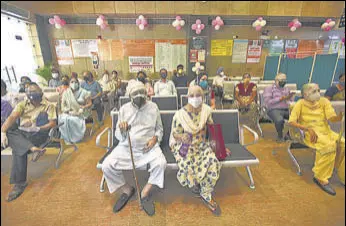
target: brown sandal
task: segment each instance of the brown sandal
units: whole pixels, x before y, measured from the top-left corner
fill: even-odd
[[[213,199],[210,201],[209,202],[207,201],[202,197],[201,198],[203,202],[206,206],[207,208],[211,210],[212,213],[216,216],[220,216],[221,214],[221,210],[219,206]]]

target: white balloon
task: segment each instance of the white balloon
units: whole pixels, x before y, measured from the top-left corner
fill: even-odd
[[[263,19],[260,23],[260,26],[263,27],[266,25],[266,21],[264,20]]]
[[[204,70],[204,66],[202,66],[204,65],[200,66],[200,70]]]
[[[256,23],[254,22],[253,21],[252,27],[256,27]]]
[[[57,29],[61,29],[63,27],[59,24],[55,24],[55,26]]]
[[[143,14],[142,16],[141,14],[138,18],[138,19],[143,20],[144,18]]]
[[[104,21],[100,18],[97,18],[96,23],[99,27],[103,22]]]
[[[200,23],[199,25],[198,23],[197,28],[200,29],[201,27]]]
[[[260,25],[262,23],[258,20],[257,20],[254,22],[255,26],[255,27]]]
[[[215,27],[215,30],[219,30],[220,29],[220,25],[215,25],[214,29]]]
[[[330,21],[328,25],[331,27],[335,26],[335,21],[331,21],[331,23]]]
[[[140,24],[139,27],[140,30],[144,30],[144,25],[142,24]]]
[[[293,32],[296,31],[296,27],[292,26],[294,27],[292,27],[289,29]]]
[[[185,21],[184,20],[180,20],[180,25],[181,27],[185,25]]]
[[[173,23],[173,26],[176,27],[179,25],[179,21],[177,20],[176,19]]]
[[[196,62],[195,66],[198,68],[199,66],[200,68],[200,62]]]
[[[193,72],[196,72],[196,68],[195,65],[192,69]]]

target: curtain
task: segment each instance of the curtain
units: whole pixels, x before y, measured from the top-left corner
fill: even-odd
[[[311,82],[314,83],[319,84],[320,89],[326,89],[330,87],[333,77],[334,70],[338,54],[330,54],[326,55],[316,55],[316,58],[314,67],[312,75]]]

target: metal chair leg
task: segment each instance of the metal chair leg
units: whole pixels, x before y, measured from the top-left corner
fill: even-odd
[[[60,160],[63,154],[64,150],[64,145],[62,144],[61,143],[59,153],[55,163],[55,168],[58,169],[60,164]]]
[[[292,153],[290,148],[290,144],[287,149],[287,151],[290,157],[295,165],[297,169],[297,174],[298,176],[302,176],[302,173],[301,168],[297,160],[293,154]]]
[[[252,173],[249,166],[246,166],[246,168],[248,175],[250,179],[250,187],[249,185],[250,189],[255,189],[255,185],[254,180],[252,174]]]
[[[259,122],[259,117],[256,121],[257,127],[260,133],[260,136],[263,137],[263,132]]]
[[[102,194],[105,190],[104,187],[105,185],[105,181],[106,183],[105,178],[103,174],[100,185],[100,191]]]

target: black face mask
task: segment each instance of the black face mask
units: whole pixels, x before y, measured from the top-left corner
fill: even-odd
[[[43,94],[41,93],[34,92],[32,93],[28,93],[27,96],[31,103],[41,103]]]
[[[146,81],[145,77],[138,77],[138,79],[137,77],[138,81],[142,82],[144,85]]]
[[[139,110],[145,103],[146,99],[144,96],[137,96],[132,99],[133,104],[137,106]]]
[[[69,85],[69,82],[65,80],[64,81],[63,79],[62,84],[66,86]]]
[[[279,83],[278,83],[281,88],[282,88],[286,85],[286,81],[279,81]]]
[[[162,79],[166,79],[167,78],[167,74],[166,73],[162,73],[160,74]]]

